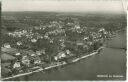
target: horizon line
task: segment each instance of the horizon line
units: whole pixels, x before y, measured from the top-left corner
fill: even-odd
[[[116,14],[121,13],[125,13],[125,11],[116,12],[110,11],[109,12],[105,11],[104,12],[100,11],[2,11],[1,9],[1,12],[50,12],[63,13],[116,13],[114,14],[118,13]]]

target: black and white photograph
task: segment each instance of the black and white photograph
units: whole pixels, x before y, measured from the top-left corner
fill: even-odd
[[[0,1],[1,13],[0,12],[1,19],[0,23],[1,27],[0,41],[1,45],[1,54],[0,52],[1,58],[0,64],[1,74],[1,81],[126,81],[127,57],[127,25],[127,13],[126,0],[3,0]]]

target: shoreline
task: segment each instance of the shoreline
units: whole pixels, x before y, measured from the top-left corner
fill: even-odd
[[[15,75],[11,77],[3,78],[1,78],[1,80],[5,80],[14,78],[22,76],[27,75],[38,72],[43,71],[57,67],[69,64],[65,62],[61,63],[63,64],[54,65],[47,67],[43,69],[43,68],[38,69],[34,71],[26,73]],[[73,60],[72,60],[71,64],[72,63],[78,62],[78,61],[89,57],[94,55],[98,54],[98,51],[97,50],[101,48],[104,48],[102,47],[98,48],[95,52],[93,52],[87,55],[85,55],[81,57],[77,58]]]
[[[56,65],[49,66],[44,68],[44,69],[40,67],[38,67],[40,68],[36,70],[31,72],[21,74],[15,75],[11,77],[3,78],[1,78],[1,80],[5,80],[15,78],[22,76],[28,75],[38,72],[43,71],[57,67],[69,64],[70,63],[63,62],[63,63]],[[102,46],[101,47],[94,51],[93,51],[87,55],[85,55],[81,57],[73,59],[71,63],[73,63],[78,62],[78,61],[86,58],[94,55],[98,54],[98,50],[101,48],[105,48]],[[123,30],[119,30],[115,32],[117,32],[117,33]],[[113,37],[115,37],[114,35]]]

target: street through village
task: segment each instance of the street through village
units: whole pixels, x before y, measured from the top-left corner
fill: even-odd
[[[125,52],[126,46],[126,37],[125,32],[122,32],[118,34],[111,40],[106,42],[107,45],[100,54],[94,55],[87,58],[81,60],[77,62],[63,67],[58,70],[57,70],[50,71],[50,73],[38,72],[27,76],[17,77],[19,78],[9,79],[12,80],[105,80],[103,79],[110,80],[125,80],[126,78],[126,50]],[[116,44],[113,44],[114,43]],[[109,77],[110,76],[112,77]]]
[[[127,64],[126,66],[127,58],[127,36],[126,38],[127,30],[127,15],[125,9],[125,5],[122,1],[118,0],[114,1],[108,0],[110,1],[101,0],[103,1],[96,0],[92,1],[88,0],[53,0],[55,1],[50,0],[46,1],[46,0],[27,0],[27,4],[25,0],[12,0],[14,1],[3,0],[1,4],[0,4],[2,9],[1,14],[1,62],[1,81],[95,81],[99,80],[101,81],[105,80],[110,81],[108,80],[119,81],[126,80],[126,74]]]

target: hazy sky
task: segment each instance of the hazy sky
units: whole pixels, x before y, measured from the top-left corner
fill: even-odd
[[[68,12],[84,12],[93,11],[108,12],[118,12],[123,11],[122,0],[3,0],[2,3],[2,11],[53,11]]]

